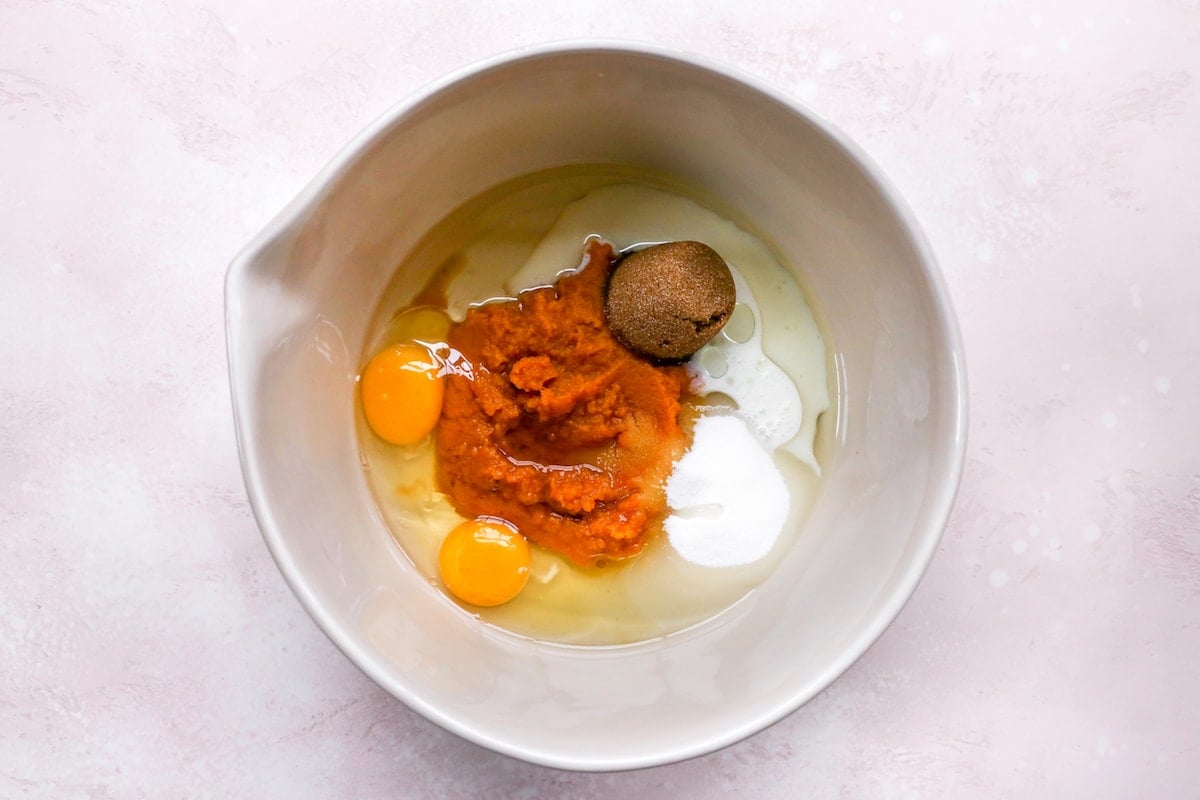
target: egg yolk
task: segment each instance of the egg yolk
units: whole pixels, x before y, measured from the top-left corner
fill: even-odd
[[[361,373],[361,394],[364,413],[368,424],[375,433],[387,442],[403,445],[416,443],[431,432],[440,416],[444,393],[444,380],[439,375],[439,365],[427,349],[419,345],[406,343],[391,346],[378,353],[368,363]]]
[[[514,598],[523,588],[529,576],[531,560],[530,548],[524,537],[516,530],[501,520],[483,517],[463,523],[451,531],[444,540],[439,552],[439,565],[442,579],[448,590],[461,600],[472,605],[488,607],[501,605]]]

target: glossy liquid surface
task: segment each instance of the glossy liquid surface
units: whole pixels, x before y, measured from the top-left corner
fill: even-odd
[[[464,605],[466,611],[509,631],[541,640],[594,645],[622,644],[657,637],[695,625],[728,609],[760,583],[795,540],[818,492],[821,442],[832,429],[824,340],[798,283],[759,239],[683,195],[679,188],[613,167],[578,167],[537,174],[500,186],[465,204],[436,226],[401,266],[376,312],[363,362],[387,345],[410,339],[437,342],[470,305],[553,282],[558,272],[576,266],[587,234],[600,234],[621,249],[644,242],[703,237],[727,259],[738,278],[740,304],[728,331],[699,353],[693,363],[704,385],[725,390],[699,399],[683,421],[730,406],[739,386],[724,377],[745,369],[747,341],[776,364],[785,384],[794,385],[804,411],[797,435],[775,449],[774,462],[789,488],[790,505],[782,534],[764,558],[739,566],[705,567],[687,561],[674,550],[661,530],[654,530],[642,555],[623,563],[596,569],[581,568],[555,554],[534,546],[529,581],[516,599],[491,609]],[[439,586],[437,552],[446,535],[464,521],[435,487],[433,437],[412,445],[396,446],[376,438],[364,424],[359,406],[359,432],[366,475],[391,533],[420,573]],[[770,421],[771,405],[761,391],[742,394],[743,404],[760,404],[752,413]],[[417,302],[444,305],[445,310],[411,307]]]

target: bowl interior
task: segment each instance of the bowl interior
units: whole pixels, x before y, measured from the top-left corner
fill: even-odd
[[[854,149],[810,114],[766,90],[714,68],[642,49],[599,47],[543,50],[478,67],[393,110],[360,138],[234,263],[227,280],[227,319],[234,404],[247,487],[266,539],[287,580],[324,630],[371,677],[427,717],[488,747],[548,765],[586,769],[623,768],[662,763],[709,751],[759,730],[819,692],[858,657],[900,610],[932,554],[953,499],[963,450],[964,398],[957,334],[935,266],[901,204]],[[388,534],[360,471],[352,408],[355,373],[371,313],[399,261],[438,220],[471,196],[515,176],[570,163],[617,163],[675,176],[737,209],[798,271],[829,331],[838,381],[836,450],[826,466],[821,496],[797,547],[763,585],[717,621],[666,639],[618,648],[578,648],[531,642],[490,630],[469,617],[413,571]]]

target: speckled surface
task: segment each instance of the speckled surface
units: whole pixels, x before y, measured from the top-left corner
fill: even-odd
[[[6,3],[0,7],[0,328],[0,796],[7,797],[787,797],[1195,797],[1200,795],[1200,197],[1200,6],[1190,0],[1075,4],[1007,3],[511,3],[498,10],[470,4],[292,2],[285,11],[247,2],[113,3]],[[339,654],[304,614],[274,567],[246,506],[236,455],[225,375],[221,282],[230,258],[350,137],[394,101],[451,69],[514,46],[580,36],[621,36],[711,55],[802,97],[857,139],[894,179],[923,223],[948,279],[970,355],[972,434],[960,498],[942,546],[917,594],[878,644],[830,690],[773,728],[712,756],[636,773],[589,775],[553,771],[497,756],[442,731],[378,690]]]

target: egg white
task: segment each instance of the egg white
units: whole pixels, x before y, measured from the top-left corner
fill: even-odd
[[[596,233],[622,249],[641,243],[688,239],[707,242],[733,266],[740,304],[739,323],[698,353],[692,365],[697,391],[730,396],[756,447],[773,454],[791,501],[784,528],[795,531],[816,495],[817,472],[812,450],[817,417],[828,406],[823,339],[798,285],[761,241],[724,218],[681,195],[631,183],[601,185],[604,177],[583,172],[549,179],[543,186],[525,184],[520,196],[496,193],[483,229],[477,216],[450,216],[431,235],[462,244],[429,262],[401,266],[423,275],[451,254],[458,265],[447,294],[449,317],[461,320],[469,305],[486,299],[516,296],[522,290],[553,283],[560,272],[577,267],[585,238]],[[766,577],[788,544],[785,537],[752,564],[708,566],[671,546],[664,535],[628,564],[600,571],[583,571],[551,552],[535,547],[530,581],[515,601],[478,613],[488,623],[536,638],[584,644],[615,644],[666,634],[699,622],[730,607]],[[417,569],[436,581],[436,553],[442,537],[462,519],[434,485],[432,442],[410,449],[403,458],[365,435],[362,439],[367,474],[389,527]],[[391,294],[384,298],[371,328],[384,331],[395,309],[411,303],[413,280],[396,280]],[[747,315],[752,317],[753,329],[746,334]],[[476,231],[464,241],[461,231]],[[778,458],[789,451],[796,459]]]

